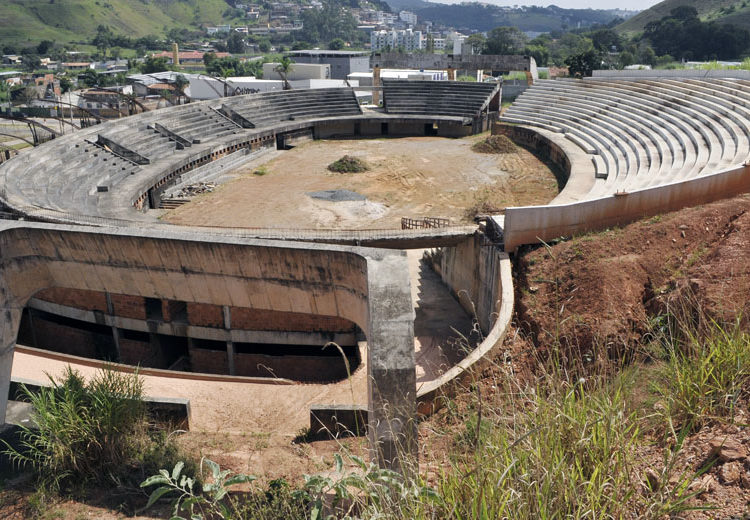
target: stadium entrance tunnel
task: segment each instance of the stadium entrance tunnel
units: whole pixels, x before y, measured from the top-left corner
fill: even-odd
[[[307,383],[329,383],[345,379],[359,368],[361,360],[357,339],[362,336],[360,329],[351,321],[337,317],[175,301],[82,290],[46,289],[36,294],[23,311],[17,343],[34,348],[85,358],[155,369],[259,378],[278,378]]]
[[[0,304],[4,319],[0,331],[0,415],[5,419],[15,343],[21,327],[24,312],[32,298],[46,290],[76,290],[132,296],[144,299],[141,312],[153,316],[165,313],[164,301],[266,311],[336,317],[356,324],[367,336],[368,432],[373,457],[381,466],[403,471],[403,454],[416,457],[416,384],[414,342],[414,311],[411,301],[407,258],[401,251],[232,238],[184,232],[81,227],[14,222],[0,223]],[[173,356],[180,351],[179,342],[174,342],[165,349]],[[175,315],[182,313],[182,304],[174,304]],[[158,334],[158,325],[151,332]]]

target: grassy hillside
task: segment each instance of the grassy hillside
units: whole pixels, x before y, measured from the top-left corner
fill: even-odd
[[[750,29],[750,0],[665,0],[627,20],[615,28],[618,32],[631,35],[642,31],[649,22],[658,20],[665,16],[669,15],[671,10],[677,7],[686,5],[695,7],[703,21],[718,21],[736,24]]]
[[[87,40],[95,34],[98,24],[108,25],[115,33],[136,37],[152,34],[159,35],[172,28],[196,26],[200,24],[215,24],[222,21],[224,11],[229,7],[225,0],[1,0],[0,5],[0,42],[15,42],[20,44],[48,39],[62,42]]]

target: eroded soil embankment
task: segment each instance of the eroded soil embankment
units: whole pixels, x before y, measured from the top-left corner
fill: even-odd
[[[516,262],[516,304],[518,325],[539,348],[556,344],[558,339],[562,347],[585,351],[604,346],[610,349],[630,348],[641,343],[657,319],[665,314],[686,311],[694,315],[700,314],[722,321],[750,317],[750,195],[740,197],[643,220],[624,227],[579,237],[548,247],[536,247],[520,252]]]

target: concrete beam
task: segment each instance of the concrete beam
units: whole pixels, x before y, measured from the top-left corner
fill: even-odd
[[[522,71],[527,71],[533,74],[536,70],[536,64],[534,58],[530,56],[510,55],[459,55],[437,54],[418,54],[390,52],[386,53],[374,53],[371,57],[371,67],[446,70],[450,69],[467,70]]]

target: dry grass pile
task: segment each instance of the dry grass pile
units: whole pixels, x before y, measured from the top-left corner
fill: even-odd
[[[348,155],[344,155],[343,157],[332,163],[327,167],[330,171],[338,173],[360,173],[369,170],[369,166],[362,159]]]
[[[479,141],[472,146],[473,152],[492,154],[508,154],[517,152],[517,147],[507,136],[501,135],[492,135],[481,141]]]

